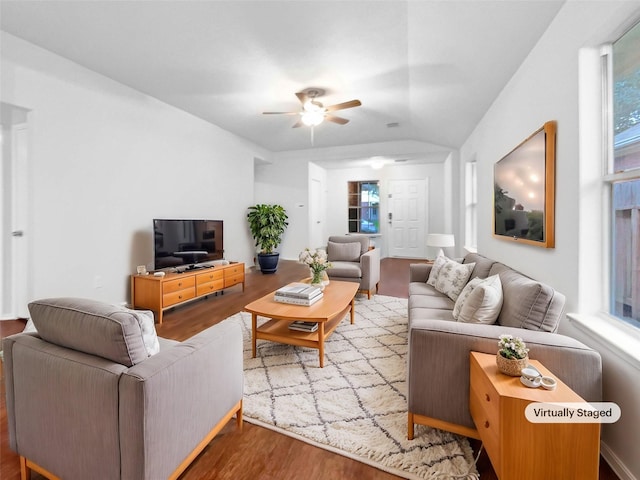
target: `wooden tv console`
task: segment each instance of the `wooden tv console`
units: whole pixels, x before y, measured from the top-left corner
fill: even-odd
[[[131,275],[131,287],[132,307],[151,310],[155,313],[157,323],[162,324],[164,310],[171,308],[197,298],[202,298],[240,283],[244,292],[245,276],[244,263],[233,262],[227,265],[216,265],[209,268],[186,271],[182,273],[168,273],[164,276],[144,275]]]

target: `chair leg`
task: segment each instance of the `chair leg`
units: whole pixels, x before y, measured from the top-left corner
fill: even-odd
[[[414,438],[414,427],[413,414],[410,412],[408,412],[408,440],[413,440]]]
[[[236,425],[239,430],[243,430],[243,407],[242,402],[241,400],[240,407],[236,413]]]
[[[30,480],[31,478],[31,470],[27,465],[27,461],[25,457],[24,456],[20,456],[19,458],[20,460],[21,480]]]

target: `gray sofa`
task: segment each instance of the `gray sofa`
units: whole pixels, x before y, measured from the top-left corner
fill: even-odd
[[[503,303],[495,324],[478,324],[455,321],[453,315],[454,301],[426,283],[432,268],[432,264],[411,264],[408,310],[409,322],[408,391],[408,438],[414,438],[414,424],[422,424],[479,439],[469,411],[469,353],[473,351],[496,355],[499,335],[508,334],[522,338],[530,349],[529,357],[540,362],[587,401],[600,401],[602,396],[602,376],[601,357],[598,353],[575,339],[556,333],[563,314],[565,297],[549,286],[531,279],[505,265],[477,254],[468,254],[461,263],[475,263],[469,281],[475,277],[486,278],[498,274],[502,286]]]
[[[148,480],[176,478],[235,414],[238,427],[242,426],[243,367],[241,327],[224,321],[182,342],[156,338],[152,313],[132,310],[84,299],[62,298],[35,301],[28,306],[37,333],[22,333],[5,338],[3,342],[7,413],[10,447],[20,455],[23,479],[32,471],[67,480],[105,479]]]

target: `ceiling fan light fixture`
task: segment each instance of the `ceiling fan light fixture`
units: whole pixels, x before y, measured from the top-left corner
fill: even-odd
[[[383,168],[386,162],[384,157],[376,156],[371,158],[371,167],[376,170],[379,169]]]
[[[320,124],[324,119],[324,112],[320,110],[315,110],[313,111],[306,111],[302,114],[301,119],[304,124],[308,126],[316,126]]]

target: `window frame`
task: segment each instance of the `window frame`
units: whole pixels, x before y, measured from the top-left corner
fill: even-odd
[[[478,236],[477,231],[478,224],[477,215],[478,206],[477,193],[477,170],[478,166],[475,159],[465,163],[465,248],[470,251],[477,251],[477,240]]]
[[[375,235],[380,234],[381,225],[380,224],[380,184],[379,180],[364,180],[360,181],[348,181],[347,190],[347,232],[351,234],[355,233]],[[363,185],[376,185],[378,190],[378,204],[374,206],[367,205],[363,207],[362,198]],[[362,221],[365,217],[362,212],[365,210],[377,211],[377,228],[375,232],[362,232]],[[352,230],[352,225],[357,225],[356,231]],[[354,186],[356,191],[352,191]],[[357,200],[356,204],[353,200]]]
[[[635,320],[631,317],[626,317],[616,314],[616,259],[615,255],[616,237],[615,233],[616,225],[616,213],[614,209],[614,185],[634,181],[640,181],[640,166],[625,170],[615,171],[615,124],[614,113],[615,100],[614,93],[615,77],[613,61],[614,43],[621,39],[634,28],[640,28],[640,21],[635,23],[613,42],[603,45],[600,51],[602,71],[602,105],[603,171],[602,175],[603,191],[603,217],[605,221],[603,226],[606,232],[603,256],[605,257],[606,270],[607,274],[604,310],[608,316],[640,332],[640,320]]]

